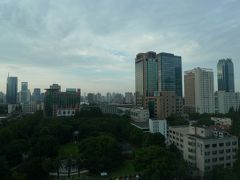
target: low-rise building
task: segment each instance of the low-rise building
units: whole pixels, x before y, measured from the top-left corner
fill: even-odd
[[[155,119],[149,119],[149,131],[152,133],[161,133],[166,139],[167,137],[167,121],[165,119],[161,120]]]
[[[184,126],[178,126],[174,127],[169,127],[169,135],[168,142],[175,144],[177,148],[181,151],[185,160],[193,167],[198,169],[202,177],[205,172],[211,170],[217,166],[221,166],[225,168],[229,168],[233,166],[234,160],[235,162],[237,158],[238,144],[238,138],[218,129],[212,129],[204,127]]]
[[[131,119],[135,122],[147,122],[149,118],[149,111],[148,109],[138,108],[131,108],[130,111],[130,115]]]

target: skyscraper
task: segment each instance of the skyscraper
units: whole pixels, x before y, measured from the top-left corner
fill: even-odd
[[[172,91],[176,92],[176,95],[182,97],[182,65],[181,56],[175,56],[174,54],[164,53],[159,53],[157,56],[157,57],[159,64],[158,69],[159,67],[159,88],[158,86],[159,91]]]
[[[197,67],[199,68],[194,68],[193,70],[185,71],[184,77],[185,81],[184,83],[185,89],[185,105],[188,109],[192,109],[196,112],[201,113],[199,114],[206,113],[213,113],[215,112],[214,93],[214,84],[213,73],[212,69],[205,69],[201,68]]]
[[[21,85],[20,100],[21,103],[25,103],[30,102],[31,96],[30,90],[28,88],[28,82],[22,82]]]
[[[145,97],[149,97],[154,96],[154,92],[159,91],[168,91],[175,92],[177,96],[182,97],[182,68],[181,57],[173,54],[165,53],[161,53],[157,54],[151,51],[150,52],[137,54],[135,61],[135,79],[136,101],[136,106],[143,106],[144,104]]]
[[[143,106],[145,97],[148,96],[152,96],[154,95],[154,91],[158,91],[158,63],[155,52],[149,51],[151,52],[137,54],[135,61],[135,80],[136,100],[136,105],[139,106]]]
[[[7,82],[6,98],[8,104],[17,104],[17,94],[18,88],[17,90],[18,85],[18,81],[17,77],[9,77],[8,75]]]
[[[218,61],[217,68],[218,87],[218,91],[234,92],[235,91],[234,82],[234,67],[232,62],[231,59],[222,59]]]

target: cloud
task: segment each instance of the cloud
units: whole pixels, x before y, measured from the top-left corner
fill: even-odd
[[[239,51],[240,23],[239,19],[240,13],[238,9],[240,2],[231,0],[207,1],[209,0],[197,1],[188,0],[184,2],[177,0],[170,1],[148,0],[131,1],[99,0],[86,1],[82,0],[43,0],[39,1],[25,0],[0,0],[0,62],[1,66],[0,77],[0,90],[5,91],[7,73],[16,74],[21,81],[29,81],[31,88],[38,87],[45,88],[54,82],[58,82],[64,87],[81,87],[83,92],[134,91],[134,58],[137,53],[152,50],[159,52],[168,52],[182,56],[184,70],[198,66],[216,69],[217,59],[228,57],[233,58],[235,65],[235,77],[240,77],[236,69],[240,68],[239,61]],[[240,91],[240,85],[236,78],[236,87]]]

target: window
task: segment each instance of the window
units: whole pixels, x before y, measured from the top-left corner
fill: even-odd
[[[210,170],[210,166],[205,166],[205,170],[207,171]]]
[[[231,149],[226,149],[226,153],[230,153],[231,151]]]
[[[226,160],[230,160],[231,158],[231,156],[226,156]]]
[[[234,155],[233,154],[232,159],[237,159],[237,157],[238,156]]]
[[[226,167],[231,167],[231,163],[226,163]]]
[[[211,154],[216,155],[217,154],[217,150],[211,152],[213,153]]]
[[[232,152],[237,152],[237,150],[238,149],[234,148],[233,147]]]
[[[205,163],[209,163],[210,161],[210,159],[205,159]]]
[[[204,146],[206,147],[205,148],[207,149],[211,146],[208,144]]]
[[[219,146],[222,147],[224,146],[224,143],[219,143]]]
[[[226,142],[226,146],[230,146],[231,144],[231,142]]]
[[[236,145],[237,143],[238,142],[234,141],[233,140],[232,145]]]
[[[217,158],[212,158],[212,162],[217,162]]]
[[[210,154],[210,152],[205,152],[205,156],[209,156]]]
[[[219,150],[219,154],[223,154],[224,152],[224,150]]]
[[[213,149],[214,148],[217,147],[217,144],[212,144]]]
[[[224,157],[220,157],[219,160],[220,161],[224,161]]]

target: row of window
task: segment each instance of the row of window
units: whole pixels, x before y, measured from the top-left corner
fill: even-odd
[[[217,153],[218,152],[219,154],[223,154],[224,153],[224,149],[219,150],[217,151],[217,150],[212,151],[212,156],[213,155],[216,155]],[[209,156],[211,153],[210,151],[206,152],[205,151],[205,156]],[[225,151],[226,153],[230,153],[231,151],[231,149],[226,149]],[[237,152],[237,148],[233,148],[232,151],[233,152]]]
[[[221,165],[216,165],[212,166],[212,168],[219,167],[224,167],[224,164],[219,164]],[[211,166],[205,166],[205,170],[208,171],[206,170],[211,170]],[[225,167],[231,167],[231,163],[227,163],[226,162]]]
[[[225,158],[223,157],[215,158],[217,157],[213,158],[212,157],[212,162],[224,161],[224,159],[227,160],[231,160],[231,156],[226,156]],[[205,163],[210,163],[211,159],[205,159]],[[234,160],[238,157],[235,155],[233,155],[232,158]]]
[[[227,142],[226,141],[225,146],[230,146],[231,144],[231,142]],[[212,148],[216,148],[217,147],[217,143],[213,144],[212,143]],[[223,147],[224,145],[224,143],[218,143],[218,144],[219,147]],[[206,149],[210,148],[210,144],[206,144],[205,147]],[[237,141],[232,141],[232,145],[237,145]]]

